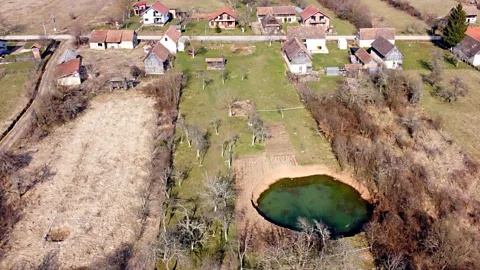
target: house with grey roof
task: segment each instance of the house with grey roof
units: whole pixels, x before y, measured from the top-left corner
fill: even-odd
[[[145,72],[147,75],[152,74],[160,75],[158,74],[164,74],[166,70],[172,66],[173,61],[173,57],[169,50],[161,43],[157,42],[156,44],[147,55],[144,60]]]
[[[458,57],[464,61],[468,62],[470,64],[475,67],[480,66],[480,40],[475,39],[475,38],[467,33],[467,34],[462,41],[462,42],[457,45],[453,48],[453,53]]]
[[[312,71],[312,57],[307,49],[301,40],[297,37],[292,37],[285,42],[282,46],[282,54],[290,71],[296,74],[310,74]]]
[[[379,36],[372,44],[371,51],[370,53],[374,60],[379,64],[389,69],[402,69],[403,59],[403,55],[397,47],[388,40],[382,36]]]
[[[77,58],[78,57],[80,57],[76,52],[70,49],[68,49],[61,55],[57,62],[57,65],[59,65],[61,64]]]

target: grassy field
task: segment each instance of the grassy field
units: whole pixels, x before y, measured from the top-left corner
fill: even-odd
[[[380,0],[360,0],[360,2],[370,8],[371,12],[377,19],[378,23],[374,23],[374,27],[394,27],[397,34],[405,34],[406,27],[409,25],[414,24],[418,25],[421,29],[426,29],[421,34],[425,34],[429,27],[421,20],[409,15],[402,11],[394,8],[387,4],[387,3]]]
[[[349,64],[348,55],[348,50],[340,50],[335,42],[328,42],[327,45],[329,52],[328,54],[312,54],[313,69],[318,70],[323,69],[327,67],[338,67],[343,68],[345,64]]]
[[[17,73],[15,74],[7,74],[2,78],[0,80],[0,124],[4,121],[11,117],[13,110],[17,107],[19,102],[25,94],[23,90],[24,90],[24,84],[27,78],[28,74],[24,73]]]
[[[445,16],[451,9],[457,5],[458,5],[458,1],[452,0],[444,0],[440,1],[436,0],[410,0],[409,3],[414,7],[424,14],[429,13],[435,13],[439,16]]]
[[[328,15],[331,19],[330,24],[334,26],[336,31],[338,35],[349,35],[356,34],[357,30],[356,27],[349,22],[345,20],[343,20],[337,17],[333,11],[328,9],[324,7],[315,0],[306,0],[305,2],[309,5],[314,5],[318,7]]]
[[[189,10],[194,9],[202,11],[212,11],[228,5],[229,4],[224,1],[220,0],[162,0],[161,3],[166,6],[170,8],[179,8],[185,11],[185,10]],[[148,0],[147,2],[148,4],[152,4],[156,2],[156,0]]]
[[[427,69],[428,62],[430,61],[433,54],[435,50],[440,50],[446,55],[450,55],[449,52],[441,49],[430,42],[401,42],[397,41],[395,45],[404,54],[403,65],[403,70],[418,70]],[[456,67],[451,63],[447,61],[444,61],[444,67],[447,69],[456,69]],[[470,68],[469,66],[462,62],[458,68],[463,69]]]

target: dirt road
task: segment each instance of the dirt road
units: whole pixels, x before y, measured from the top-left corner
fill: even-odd
[[[124,244],[131,244],[139,234],[142,205],[150,171],[150,161],[155,123],[154,101],[134,91],[106,95],[95,98],[83,116],[57,129],[38,144],[25,151],[32,151],[33,160],[28,167],[19,171],[20,175],[32,175],[46,164],[54,174],[47,180],[39,184],[22,198],[25,203],[23,217],[14,227],[5,248],[7,252],[0,264],[0,269],[30,269],[37,266],[49,252],[58,252],[59,268],[68,269],[83,267],[94,269],[104,269],[103,262],[122,248]],[[48,238],[56,239],[58,243],[43,240],[52,225]]]

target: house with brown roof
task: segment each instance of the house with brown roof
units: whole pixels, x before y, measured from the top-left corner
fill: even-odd
[[[358,46],[366,48],[371,47],[371,45],[377,38],[382,36],[393,44],[395,44],[395,28],[360,28],[357,33],[355,40]]]
[[[377,62],[373,59],[372,55],[363,48],[351,48],[350,53],[350,62],[353,64],[360,64],[363,68],[367,69],[372,67],[376,67],[378,66]]]
[[[453,53],[458,57],[464,61],[468,62],[470,64],[475,67],[480,66],[480,26],[475,28],[468,28],[465,36],[461,43],[457,45],[453,48]]]
[[[144,11],[142,16],[143,18],[143,23],[146,25],[156,25],[163,26],[171,19],[170,12],[169,8],[168,8],[159,2],[155,2],[155,3]]]
[[[81,57],[76,58],[71,60],[58,65],[57,65],[54,76],[58,85],[67,86],[73,86],[80,85],[82,81],[81,70]]]
[[[478,10],[476,5],[467,5],[469,6],[465,6],[464,9],[467,15],[466,22],[469,23],[476,23],[477,20]]]
[[[235,29],[236,25],[236,13],[231,9],[227,7],[222,7],[224,8],[219,9],[208,18],[208,24],[209,28],[214,28],[218,27],[224,29]]]
[[[290,38],[296,37],[300,39],[306,47],[310,54],[315,54],[319,53],[326,54],[329,52],[326,43],[326,27],[314,27],[292,26],[288,26],[287,29],[287,39],[292,39]]]
[[[263,34],[278,34],[281,30],[282,26],[279,20],[276,18],[271,14],[267,14],[266,16],[262,18],[261,22]]]
[[[399,51],[397,47],[388,40],[382,36],[379,36],[371,45],[371,55],[376,62],[388,69],[402,69],[403,61],[403,54]]]
[[[269,14],[276,18],[280,23],[293,23],[297,21],[296,12],[297,14],[295,7],[293,6],[273,6],[271,7],[257,7],[257,20],[260,22]]]
[[[297,74],[310,74],[312,71],[312,57],[303,43],[300,39],[296,37],[292,37],[282,44],[282,55],[290,71],[291,72]]]
[[[182,35],[180,31],[174,26],[170,26],[161,39],[160,42],[163,45],[168,49],[170,53],[175,54],[177,53],[179,40],[180,39]]]
[[[133,49],[138,43],[137,35],[135,31],[131,30],[95,30],[90,34],[89,43],[91,49],[105,50],[106,48],[119,49]]]
[[[300,13],[301,21],[301,25],[306,26],[321,26],[329,28],[330,26],[330,18],[325,12],[321,11],[318,7],[311,5],[305,9],[301,12]]]
[[[162,43],[158,42],[147,55],[144,60],[145,72],[147,75],[152,74],[158,75],[160,74],[164,74],[166,70],[172,67],[174,59],[172,53],[171,55],[169,51]]]
[[[225,68],[226,62],[226,58],[223,56],[216,58],[206,58],[205,61],[207,64],[207,70],[224,70]]]

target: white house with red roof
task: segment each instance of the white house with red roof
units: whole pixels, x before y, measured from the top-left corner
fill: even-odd
[[[208,24],[209,28],[214,28],[218,27],[224,29],[235,29],[236,25],[236,13],[231,9],[227,7],[222,7],[224,8],[219,9],[208,18]]]
[[[134,14],[137,16],[141,16],[143,13],[147,8],[147,2],[145,1],[140,2],[136,3],[133,7]]]
[[[80,85],[82,81],[81,72],[81,57],[77,57],[73,59],[63,63],[59,64],[56,68],[54,76],[58,85],[69,86],[73,86]]]
[[[177,30],[175,26],[170,26],[160,41],[161,44],[168,49],[170,53],[175,54],[177,53],[179,40],[180,39],[182,35],[181,35],[180,31]]]
[[[166,24],[170,19],[170,13],[169,8],[168,8],[159,2],[156,2],[146,10],[144,12],[142,16],[143,16],[143,21],[145,25],[158,25],[162,26]]]
[[[321,11],[318,7],[311,5],[305,9],[299,14],[301,18],[301,25],[304,26],[320,26],[328,28],[330,27],[330,17],[325,13]]]

